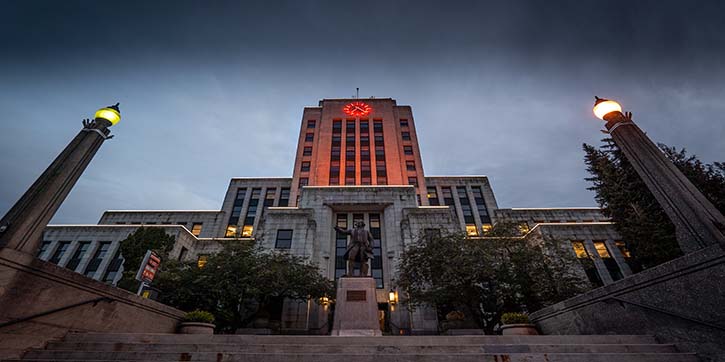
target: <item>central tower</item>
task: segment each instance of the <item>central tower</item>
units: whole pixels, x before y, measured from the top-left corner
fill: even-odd
[[[301,187],[307,186],[410,185],[415,186],[419,205],[428,205],[428,199],[424,197],[426,188],[423,169],[411,106],[400,106],[391,98],[351,99],[322,99],[317,107],[306,107],[303,112],[293,175],[291,197],[296,207]]]

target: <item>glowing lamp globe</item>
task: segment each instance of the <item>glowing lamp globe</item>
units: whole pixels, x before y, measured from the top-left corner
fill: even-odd
[[[110,122],[112,126],[118,123],[121,119],[120,111],[118,107],[118,103],[112,106],[102,108],[96,111],[94,118],[97,119],[102,119]]]
[[[596,97],[596,99],[593,111],[596,117],[602,120],[605,120],[605,116],[610,113],[615,112],[621,112],[622,110],[620,104],[614,101],[609,100]]]

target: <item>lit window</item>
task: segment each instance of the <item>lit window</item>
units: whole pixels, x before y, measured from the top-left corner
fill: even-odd
[[[525,234],[529,232],[530,228],[529,230],[528,224],[524,223],[522,223],[518,225],[518,229],[521,234]]]
[[[275,248],[280,249],[289,249],[291,248],[291,244],[293,232],[293,230],[289,229],[285,229],[287,230],[278,230],[277,233]]]
[[[466,232],[468,236],[478,236],[478,232],[477,228],[475,224],[467,224],[466,227]]]
[[[198,268],[202,268],[206,265],[208,260],[208,256],[206,255],[199,255],[197,261],[197,266]]]
[[[245,225],[242,230],[242,237],[251,237],[253,232],[253,226],[251,225]]]
[[[609,258],[611,257],[608,251],[604,242],[594,242],[594,245],[597,252],[601,258]]]
[[[572,241],[572,246],[577,258],[583,259],[584,258],[589,258],[589,255],[582,241]]]
[[[237,226],[235,225],[229,225],[226,230],[225,237],[232,237],[236,236],[237,228]]]
[[[627,248],[625,242],[621,241],[615,241],[615,244],[620,251],[622,255],[626,258],[630,258],[631,257],[631,253],[630,252]]]
[[[312,129],[316,127],[316,120],[308,120],[307,124],[307,128],[310,129]]]
[[[202,228],[202,223],[193,223],[192,229],[191,232],[194,235],[198,237],[200,235]]]
[[[440,204],[437,192],[436,187],[428,187],[427,190],[427,195],[428,201],[431,206],[439,206]]]
[[[312,152],[312,147],[304,147],[303,150],[303,156],[311,156]]]
[[[492,225],[490,224],[482,224],[482,229],[484,233],[487,233],[491,231],[492,229]]]
[[[305,142],[312,142],[314,137],[314,134],[312,133],[306,133],[305,140]]]

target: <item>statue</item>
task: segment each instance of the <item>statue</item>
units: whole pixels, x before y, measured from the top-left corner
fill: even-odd
[[[373,258],[373,251],[372,247],[373,237],[370,231],[364,229],[366,223],[359,221],[354,224],[354,229],[350,230],[346,230],[336,226],[333,228],[338,232],[348,235],[351,235],[351,240],[344,255],[344,259],[347,260],[347,277],[352,277],[353,275],[354,267],[356,262],[360,262],[360,275],[365,277],[369,275],[369,265],[368,263],[369,259]]]

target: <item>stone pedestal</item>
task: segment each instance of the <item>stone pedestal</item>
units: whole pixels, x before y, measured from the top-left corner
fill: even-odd
[[[376,288],[375,280],[370,277],[344,277],[339,279],[338,284],[333,329],[332,336],[382,336],[378,319],[378,312],[376,296],[375,292]]]

